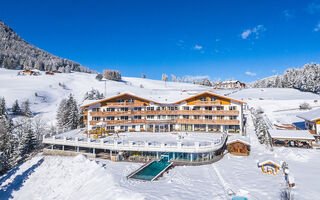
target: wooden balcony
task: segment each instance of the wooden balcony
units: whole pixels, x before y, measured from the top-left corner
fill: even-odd
[[[177,119],[176,118],[175,123],[180,124],[202,124],[219,125],[239,125],[239,120],[211,120],[195,119]]]
[[[141,102],[107,102],[109,103],[105,103],[104,106],[115,107],[134,107],[145,106],[145,103]]]
[[[122,116],[141,115],[215,115],[236,116],[240,113],[239,112],[238,110],[178,110],[174,111],[168,110],[163,110],[157,111],[159,110],[155,110],[153,111],[122,111],[102,112],[90,112],[91,117],[92,116]]]
[[[102,121],[104,122],[108,125],[125,124],[173,124],[171,123],[180,124],[201,124],[220,125],[239,125],[239,120],[213,120],[193,119],[183,119],[155,120],[138,119],[136,120],[118,120]],[[101,121],[90,121],[90,125],[96,125],[96,124]]]
[[[195,101],[195,103],[194,101],[195,105],[202,106],[214,106],[221,105],[221,102],[219,101]]]

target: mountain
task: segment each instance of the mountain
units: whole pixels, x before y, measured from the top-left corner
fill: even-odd
[[[79,72],[94,73],[94,71],[75,62],[67,59],[64,59],[49,53],[25,41],[15,32],[8,26],[0,20],[0,67],[11,69],[37,69],[43,71],[47,71],[58,70],[62,72],[78,71]]]

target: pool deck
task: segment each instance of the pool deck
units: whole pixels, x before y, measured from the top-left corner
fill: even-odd
[[[43,144],[59,145],[79,147],[98,149],[107,149],[113,151],[136,151],[159,152],[176,152],[197,153],[212,152],[221,148],[224,144],[227,138],[226,134],[218,133],[194,132],[164,132],[160,133],[144,132],[136,132],[122,133],[118,135],[108,136],[104,138],[95,139],[89,138],[80,130],[75,130],[52,136],[43,136]]]

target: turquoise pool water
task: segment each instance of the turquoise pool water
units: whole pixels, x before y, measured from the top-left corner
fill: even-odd
[[[160,161],[154,161],[138,172],[129,178],[131,178],[143,180],[150,181],[162,171],[169,165],[172,163],[162,160]]]
[[[245,197],[233,197],[232,200],[249,200]]]

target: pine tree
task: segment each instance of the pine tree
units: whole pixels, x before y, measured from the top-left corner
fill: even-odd
[[[67,101],[66,99],[62,99],[59,105],[57,112],[57,117],[56,115],[57,122],[57,126],[61,128],[65,126],[66,119],[65,118],[67,111],[66,103]]]
[[[12,107],[12,111],[14,115],[21,115],[22,113],[21,109],[19,105],[18,100],[16,100]]]
[[[7,110],[5,100],[4,98],[0,98],[0,116],[5,115],[6,117],[7,113]]]
[[[24,108],[23,115],[27,117],[32,117],[33,115],[30,108],[30,104],[29,100],[26,100],[24,103]]]
[[[12,154],[11,138],[12,136],[12,122],[11,118],[9,118],[1,117],[0,120],[0,174],[3,173],[11,168],[10,162]]]

